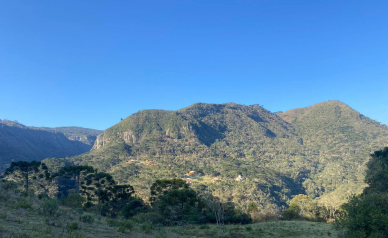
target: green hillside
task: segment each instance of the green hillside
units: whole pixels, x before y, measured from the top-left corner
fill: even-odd
[[[364,186],[363,179],[364,164],[369,158],[369,153],[384,146],[388,141],[388,127],[365,117],[341,102],[330,101],[308,107],[275,114],[257,105],[245,106],[232,103],[222,104],[210,104],[198,103],[178,111],[146,110],[134,114],[100,134],[90,152],[70,158],[67,162],[92,165],[100,170],[110,172],[118,182],[132,184],[140,197],[148,199],[150,186],[155,179],[164,178],[183,177],[190,171],[197,171],[192,178],[191,186],[199,191],[209,190],[218,195],[222,195],[223,199],[232,201],[245,211],[250,202],[256,203],[262,211],[269,214],[276,213],[289,202],[294,195],[304,192],[312,198],[324,198],[322,202],[330,201],[330,206],[338,206],[348,194],[361,191]],[[242,181],[234,181],[240,175]]]

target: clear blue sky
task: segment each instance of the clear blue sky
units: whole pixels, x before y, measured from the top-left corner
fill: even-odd
[[[342,101],[369,117],[388,125],[388,1],[328,0],[323,1],[307,0],[208,0],[102,1],[92,0],[72,1],[4,0],[0,2],[0,118],[14,120],[30,126],[78,126],[100,129],[106,129],[133,113],[143,109],[159,109],[176,110],[197,102],[216,103],[232,102],[249,105],[258,103],[271,111],[284,111],[334,99]]]

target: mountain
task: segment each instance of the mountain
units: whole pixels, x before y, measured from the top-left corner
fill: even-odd
[[[93,145],[98,135],[102,133],[104,131],[98,130],[79,127],[57,127],[53,128],[41,127],[37,129],[40,129],[55,132],[63,133],[69,140],[78,141],[91,146]]]
[[[4,169],[12,161],[24,160],[29,161],[35,160],[39,161],[49,157],[63,157],[72,156],[84,153],[90,150],[92,146],[89,144],[95,141],[91,137],[95,136],[98,131],[89,129],[79,128],[52,128],[46,128],[28,127],[15,121],[4,120],[0,120],[0,171]],[[90,138],[90,143],[85,143],[75,140],[70,140],[67,136],[78,135],[79,138]],[[68,133],[66,137],[61,131],[61,130]]]
[[[304,193],[325,203],[330,202],[329,206],[336,206],[343,201],[347,194],[360,192],[364,186],[363,173],[370,152],[387,145],[388,139],[388,127],[370,119],[362,115],[345,104],[337,101],[329,101],[304,108],[296,109],[281,113],[273,113],[257,105],[245,106],[232,103],[220,104],[210,104],[198,103],[177,111],[145,110],[134,114],[108,129],[98,136],[90,152],[70,158],[65,161],[77,164],[87,164],[112,174],[118,182],[132,184],[140,197],[147,198],[149,194],[149,188],[155,179],[163,178],[184,177],[190,171],[197,172],[192,178],[191,186],[199,191],[210,190],[245,209],[250,202],[256,202],[265,212],[274,212],[286,205],[294,195]]]

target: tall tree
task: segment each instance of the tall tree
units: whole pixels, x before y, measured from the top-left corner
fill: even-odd
[[[184,180],[175,178],[173,179],[168,179],[156,180],[152,185],[150,189],[150,193],[151,193],[150,199],[151,203],[153,203],[157,201],[161,196],[165,194],[169,191],[173,189],[185,189],[189,188],[188,184]]]
[[[12,162],[10,166],[4,173],[5,178],[19,182],[23,181],[24,183],[25,191],[29,192],[29,186],[31,182],[31,180],[35,181],[43,179],[47,181],[50,180],[50,174],[47,167],[44,163],[35,161],[29,162],[24,161],[20,161],[18,162]]]

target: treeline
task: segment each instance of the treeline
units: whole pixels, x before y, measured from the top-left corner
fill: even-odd
[[[216,223],[221,226],[225,224],[235,223],[246,224],[251,222],[251,218],[247,214],[237,209],[232,202],[221,202],[219,198],[214,196],[209,192],[198,195],[183,179],[170,179],[156,180],[150,188],[150,201],[146,203],[140,198],[134,195],[135,191],[131,185],[118,184],[109,173],[100,172],[91,166],[66,166],[51,174],[46,165],[42,162],[31,161],[33,162],[19,161],[21,162],[12,162],[11,166],[2,174],[3,183],[11,184],[23,192],[36,194],[40,199],[57,200],[60,204],[111,218],[140,219],[167,226],[178,225]]]

